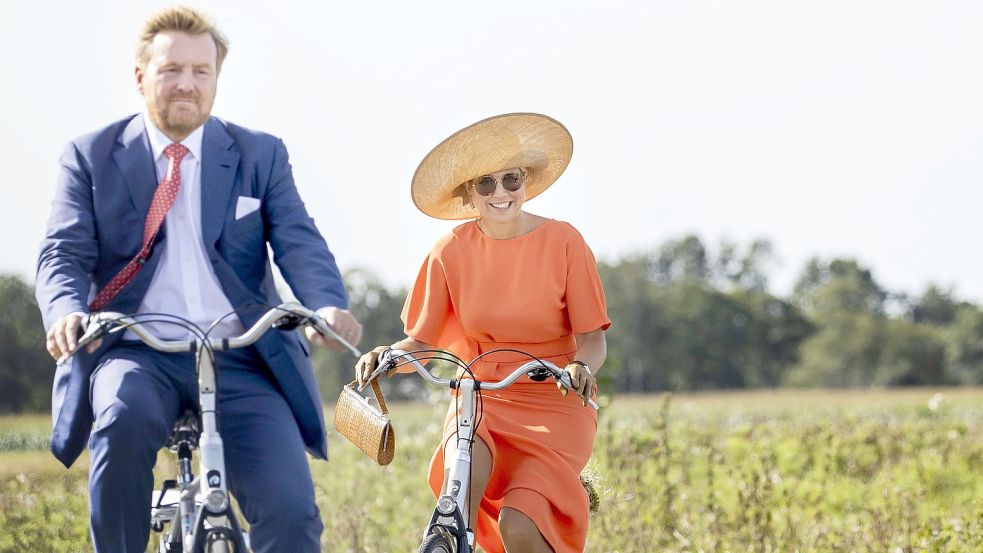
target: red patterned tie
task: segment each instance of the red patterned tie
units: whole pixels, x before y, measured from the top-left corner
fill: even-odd
[[[89,306],[90,311],[98,311],[104,308],[132,279],[146,261],[154,241],[167,213],[175,200],[181,183],[180,164],[182,159],[190,151],[178,142],[165,147],[164,153],[168,159],[168,172],[155,191],[144,226],[142,247],[137,255],[101,289]]]

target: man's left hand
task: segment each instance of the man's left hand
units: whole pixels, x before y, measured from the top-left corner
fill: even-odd
[[[316,311],[334,331],[343,339],[353,346],[358,344],[362,336],[362,326],[351,314],[348,310],[332,307],[326,307]],[[305,327],[305,333],[309,341],[315,345],[327,347],[334,351],[344,351],[348,349],[333,339],[319,334],[312,326]]]

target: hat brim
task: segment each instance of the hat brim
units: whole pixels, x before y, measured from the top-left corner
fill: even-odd
[[[418,166],[411,183],[411,194],[414,204],[424,213],[435,218],[452,220],[475,218],[480,214],[469,202],[464,186],[469,181],[477,177],[512,168],[528,168],[529,174],[525,184],[525,200],[532,199],[550,187],[565,170],[572,156],[573,142],[569,131],[559,122],[547,116],[534,113],[511,113],[485,119],[456,132],[432,149]]]

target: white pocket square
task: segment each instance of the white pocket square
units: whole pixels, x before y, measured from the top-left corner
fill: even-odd
[[[261,204],[260,199],[244,196],[240,196],[238,199],[235,216],[236,221],[259,209]]]

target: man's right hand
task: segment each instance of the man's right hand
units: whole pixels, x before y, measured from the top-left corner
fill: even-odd
[[[46,348],[50,355],[59,363],[74,354],[78,346],[80,324],[85,315],[80,313],[71,313],[61,318],[48,330],[46,340]],[[86,350],[91,353],[101,344],[101,338],[88,344]]]

